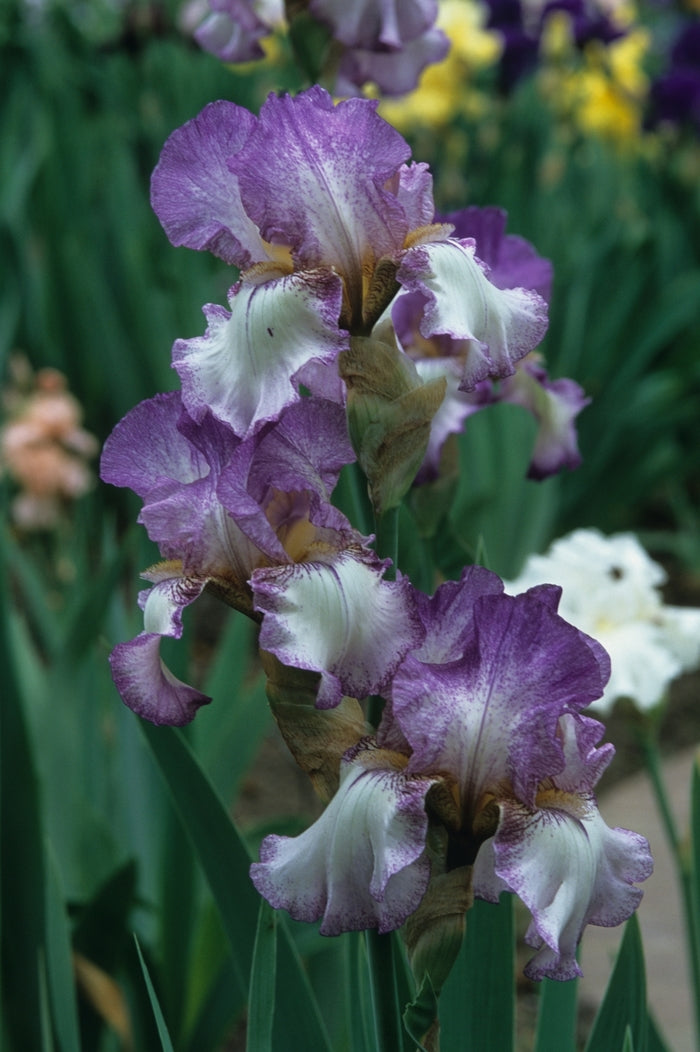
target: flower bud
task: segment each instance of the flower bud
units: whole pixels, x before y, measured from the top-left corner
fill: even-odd
[[[286,666],[270,653],[260,650],[260,656],[267,679],[266,691],[271,710],[282,735],[296,762],[310,778],[317,794],[325,803],[330,800],[338,788],[341,756],[369,732],[359,702],[353,698],[346,697],[333,709],[318,709],[315,704],[318,691],[318,673]]]
[[[433,878],[418,909],[406,922],[405,935],[412,970],[418,984],[427,973],[436,992],[440,991],[450,972],[460,950],[466,929],[466,914],[473,901],[471,878],[471,867],[461,867]]]
[[[348,423],[351,440],[361,467],[367,478],[371,500],[377,516],[399,505],[414,479],[426,453],[431,422],[443,399],[447,381],[442,377],[426,382],[421,379],[412,361],[399,349],[391,324],[387,322],[378,328],[372,337],[351,337],[349,350],[342,352],[339,358],[340,372],[348,391]]]

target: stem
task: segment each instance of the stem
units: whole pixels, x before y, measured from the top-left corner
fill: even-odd
[[[391,558],[392,564],[387,570],[385,576],[386,580],[395,580],[398,556],[398,547],[399,507],[393,507],[375,520],[375,528],[376,536],[375,549],[381,558]]]
[[[395,970],[393,947],[393,932],[381,934],[374,928],[365,932],[372,1007],[374,1017],[376,1048],[377,1052],[398,1052],[403,1046],[403,1032]]]
[[[358,464],[354,462],[346,467],[341,475],[340,484],[344,484],[348,502],[351,508],[351,514],[347,506],[343,508],[351,521],[362,534],[367,534],[371,533],[372,515],[372,508],[367,491],[367,481]]]
[[[691,998],[694,1006],[696,1034],[700,1048],[700,942],[696,912],[693,899],[691,866],[684,850],[672,812],[666,790],[657,738],[653,728],[648,723],[642,733],[641,740],[647,770],[672,857],[674,861],[680,889],[682,905],[685,919],[686,945],[692,978]]]
[[[391,559],[391,565],[386,569],[385,580],[396,580],[398,549],[398,538],[399,508],[397,507],[389,510],[376,520],[376,539],[375,548],[379,557]],[[373,695],[368,698],[367,709],[367,717],[370,724],[376,728],[380,722],[384,705],[384,699],[377,695]]]
[[[380,934],[375,930],[367,930],[366,943],[377,1052],[396,1052],[403,1047],[403,1029],[399,1001],[393,949],[393,933]],[[398,549],[399,508],[395,507],[376,519],[376,540],[375,549],[380,557],[392,559],[385,575],[386,580],[395,580]],[[368,699],[367,713],[369,722],[375,727],[379,725],[385,700],[376,694]]]

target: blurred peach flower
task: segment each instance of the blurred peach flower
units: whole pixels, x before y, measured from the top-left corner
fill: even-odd
[[[44,529],[56,526],[65,503],[82,495],[92,487],[94,477],[87,463],[99,451],[99,443],[93,435],[81,427],[82,409],[76,398],[68,391],[66,377],[56,369],[44,368],[34,374],[25,359],[16,355],[11,363],[9,383],[3,392],[3,407],[8,418],[0,430],[0,471],[6,474],[20,487],[10,509],[15,523],[23,529]]]

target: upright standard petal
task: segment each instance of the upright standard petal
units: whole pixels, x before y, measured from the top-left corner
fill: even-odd
[[[408,228],[404,211],[394,195],[383,187],[409,157],[410,149],[401,135],[375,113],[376,103],[353,98],[337,104],[318,86],[293,98],[270,96],[261,109],[259,121],[243,147],[230,162],[231,169],[237,178],[245,211],[255,222],[268,243],[291,246],[295,269],[332,268],[344,281],[351,312],[361,317],[362,284],[370,278],[376,260],[401,250]]]
[[[466,631],[462,658],[441,665],[406,661],[392,681],[393,713],[413,751],[410,770],[449,770],[460,785],[465,813],[474,817],[485,792],[496,792],[501,782],[510,782],[518,798],[531,806],[539,782],[560,772],[565,766],[564,750],[556,732],[561,713],[580,710],[601,694],[608,670],[601,655],[589,646],[582,634],[536,597],[527,593],[516,606],[508,595],[496,594],[475,599],[472,632]]]
[[[399,49],[434,25],[437,17],[437,0],[361,0],[351,3],[346,0],[311,0],[310,11],[321,21],[329,25],[335,38],[347,46],[379,51]]]
[[[322,919],[321,935],[336,935],[346,931],[377,928],[382,933],[398,928],[418,906],[428,884],[430,868],[425,849],[427,821],[424,805],[425,795],[435,779],[405,776],[405,757],[377,748],[366,738],[342,758],[339,789],[319,819],[306,832],[295,838],[268,836],[261,845],[260,862],[251,865],[252,882],[273,907],[286,909],[294,919],[309,922]]]
[[[229,301],[231,312],[212,304],[204,308],[208,326],[204,337],[176,341],[173,350],[173,363],[181,378],[184,402],[191,415],[199,422],[209,410],[242,438],[254,433],[266,422],[277,419],[283,410],[299,398],[297,375],[311,361],[332,362],[348,345],[348,336],[337,327],[343,293],[340,278],[329,270],[316,270],[287,276],[259,284],[245,279],[233,288]]]
[[[144,401],[135,407],[117,424],[105,443],[102,451],[100,473],[102,480],[112,485],[132,488],[142,499],[161,486],[167,486],[174,480],[185,484],[209,474],[210,466],[208,458],[177,429],[183,410],[180,392],[169,392]]]
[[[537,293],[527,289],[499,289],[491,283],[476,257],[474,242],[449,239],[418,245],[406,252],[397,276],[406,293],[420,293],[426,301],[419,332],[427,339],[435,335],[450,337],[454,347],[454,355],[462,360],[462,390],[472,389],[480,380],[501,378],[512,374],[517,361],[539,344],[547,328],[547,304]]]
[[[197,116],[173,132],[165,144],[151,181],[151,204],[172,243],[211,252],[228,262],[243,267],[271,258],[256,226],[244,212],[236,179],[229,169],[229,159],[239,151],[256,125],[256,118],[248,110],[226,101],[218,101],[210,104]]]
[[[328,501],[337,481],[342,467],[356,460],[349,438],[344,406],[324,399],[311,397],[303,399],[286,409],[274,426],[264,430],[254,442],[255,451],[247,481],[247,490],[262,503],[269,486],[287,492],[310,490]]]
[[[306,562],[291,566],[257,570],[251,579],[256,609],[264,615],[260,636],[260,647],[274,654],[284,664],[319,672],[321,677],[317,701],[318,708],[329,708],[338,704],[344,695],[360,698],[378,692],[393,674],[409,650],[420,644],[424,631],[417,613],[409,582],[405,579],[390,583],[382,578],[386,567],[371,551],[357,547],[353,550],[319,551],[317,558],[312,551]]]

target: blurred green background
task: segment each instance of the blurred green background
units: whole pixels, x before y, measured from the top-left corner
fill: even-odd
[[[176,1047],[203,1052],[234,1030],[244,997],[230,997],[235,969],[218,915],[137,720],[118,702],[106,660],[112,645],[139,632],[138,572],[159,557],[135,522],[139,505],[132,495],[98,485],[51,531],[22,533],[5,514],[2,528],[3,764],[3,1035],[8,1052],[55,1048],[70,1052],[79,1026],[84,1049],[161,1048],[130,932],[137,929]],[[636,530],[671,567],[679,588],[700,574],[700,157],[697,142],[679,140],[673,150],[624,151],[561,124],[529,81],[479,115],[455,117],[448,129],[412,128],[415,157],[432,165],[438,209],[497,203],[509,212],[508,231],[526,237],[555,265],[550,327],[544,346],[550,377],[571,376],[594,399],[578,420],[583,467],[543,483],[525,482],[531,421],[515,406],[477,415],[460,442],[462,473],[446,520],[431,545],[443,572],[453,574],[485,550],[491,568],[512,576],[527,554],[575,526]],[[268,91],[303,86],[283,51],[280,64],[233,71],[203,52],[179,29],[175,4],[37,3],[3,0],[0,11],[0,375],[6,378],[11,354],[23,353],[34,368],[60,369],[84,410],[84,426],[102,442],[120,418],[140,400],[178,385],[169,360],[173,340],[203,332],[202,304],[223,301],[235,274],[210,255],[171,247],[149,205],[149,178],[167,135],[213,99],[225,97],[256,110]],[[250,626],[204,603],[188,622],[188,642],[163,647],[170,667],[217,697],[239,699],[204,710],[186,736],[223,800],[241,814],[253,846],[265,830],[263,788],[248,772],[269,727]],[[81,978],[80,1022],[66,997],[69,928],[74,949],[105,976],[119,976],[119,990]],[[324,991],[324,957],[314,932],[299,929],[293,937],[309,958],[317,991]],[[302,789],[288,815],[274,822],[276,832],[293,832],[314,805]],[[329,993],[325,1024],[338,1036],[346,1032]],[[402,558],[409,567],[417,558],[407,518]],[[1,480],[6,509],[15,489],[7,475]],[[128,1010],[130,1037],[120,1036],[120,1013]],[[249,893],[231,877],[231,896]]]

